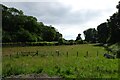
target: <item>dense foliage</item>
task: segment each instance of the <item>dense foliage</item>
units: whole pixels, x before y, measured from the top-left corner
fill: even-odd
[[[2,6],[2,25],[3,29],[2,34],[3,34],[2,38],[3,42],[34,42],[47,41],[51,42],[52,41],[58,41],[60,45],[61,44],[66,44],[68,43],[73,44],[80,43],[82,42],[81,35],[82,34],[78,34],[75,41],[66,41],[62,38],[62,34],[58,32],[55,28],[50,25],[50,26],[45,25],[41,22],[38,22],[36,18],[32,16],[30,16],[24,15],[23,11],[22,10],[18,10],[14,8],[9,8],[3,5]],[[115,43],[120,42],[120,36],[119,38],[120,32],[120,1],[119,4],[115,7],[119,10],[111,16],[109,17],[111,18],[106,20],[108,21],[101,23],[101,24],[97,26],[97,30],[94,28],[90,28],[86,30],[83,32],[85,36],[85,41],[92,43],[96,43],[97,42],[105,44],[106,43]]]
[[[82,40],[81,35],[82,34],[78,34],[77,38],[76,36],[76,41],[81,40]]]
[[[106,43],[109,36],[109,28],[107,27],[107,23],[106,22],[101,24],[97,27],[98,33],[98,42],[105,43]]]
[[[90,42],[96,43],[97,42],[102,43],[103,46],[104,44],[105,49],[109,52],[110,52],[115,55],[116,55],[117,58],[120,58],[120,1],[119,4],[115,7],[119,10],[111,16],[110,15],[110,19],[107,19],[107,21],[103,23],[101,23],[101,24],[97,26],[97,30],[91,28],[86,30],[85,32],[84,30],[85,40],[85,41]],[[106,45],[107,44],[109,45]]]
[[[91,28],[89,29],[88,29],[83,32],[85,36],[85,41],[89,42],[94,43],[97,41],[97,30],[96,32],[95,28]]]
[[[103,23],[101,23],[101,24],[97,26],[97,30],[93,29],[91,29],[91,28],[86,30],[85,32],[84,30],[85,40],[85,41],[90,42],[94,42],[105,43],[103,44],[108,43],[113,43],[111,44],[115,43],[120,42],[120,1],[119,4],[115,7],[119,10],[111,16],[110,15],[110,19],[107,19],[107,21]]]
[[[5,42],[33,42],[48,41],[58,41],[60,37],[61,39],[62,35],[62,34],[58,32],[55,28],[50,25],[50,26],[45,25],[41,22],[38,22],[36,18],[37,17],[29,16],[25,15],[22,10],[19,10],[15,8],[9,8],[3,5],[2,6],[2,29],[3,27],[2,33],[3,37],[2,35],[2,41]]]

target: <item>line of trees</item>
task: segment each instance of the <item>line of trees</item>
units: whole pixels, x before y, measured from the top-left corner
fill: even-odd
[[[15,8],[9,8],[4,5],[0,4],[2,5],[2,42],[34,42],[47,41],[51,42],[49,41],[58,41],[61,37],[62,39],[62,34],[57,31],[57,28],[56,30],[53,26],[49,25],[51,26],[44,25],[42,22],[38,22],[36,17],[25,15],[22,10],[19,10]]]
[[[103,23],[101,23],[101,24],[97,26],[97,31],[95,28],[91,28],[86,30],[83,32],[85,36],[85,41],[93,43],[97,42],[102,43],[106,44],[104,43],[110,43],[114,44],[115,43],[120,42],[120,1],[119,4],[115,7],[119,10],[111,16],[110,15],[110,19],[107,19],[107,21]]]
[[[81,38],[81,34],[78,34],[75,41],[74,40],[70,40],[68,41],[63,38],[62,39],[62,34],[57,31],[54,27],[50,25],[50,26],[45,25],[41,22],[38,22],[36,17],[25,15],[22,10],[19,10],[15,8],[9,8],[4,5],[2,5],[2,41],[5,42],[36,42],[47,41],[49,42],[54,41],[58,41],[60,45],[61,44],[77,44],[84,43],[82,39]],[[85,41],[87,42],[94,43],[98,42],[99,43],[115,43],[120,42],[120,1],[119,4],[115,7],[119,10],[111,16],[109,17],[111,18],[106,20],[108,21],[101,23],[101,24],[97,26],[97,30],[94,28],[90,28],[86,30],[83,32],[85,36]]]
[[[1,4],[2,6],[2,41],[3,43],[7,43],[12,42],[12,43],[21,42],[42,42],[44,41],[49,42],[53,41],[58,42],[58,45],[67,45],[82,44],[84,43],[81,37],[81,34],[78,34],[78,37],[77,35],[76,40],[65,40],[62,36],[62,34],[58,32],[58,30],[51,26],[52,25],[48,26],[43,24],[43,22],[38,22],[36,17],[25,15],[22,10],[19,10],[15,8],[9,8],[6,6]],[[41,43],[35,43],[37,45]],[[45,44],[47,43],[42,43]]]

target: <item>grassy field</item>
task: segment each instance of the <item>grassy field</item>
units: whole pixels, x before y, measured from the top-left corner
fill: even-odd
[[[63,46],[45,46],[27,47],[3,47],[3,51],[2,69],[3,69],[2,73],[3,75],[1,76],[5,77],[13,75],[18,75],[25,74],[23,75],[32,74],[46,74],[49,76],[58,76],[62,78],[118,78],[118,59],[107,59],[103,57],[103,54],[106,52],[103,47],[93,46],[95,45],[89,44],[83,44],[81,45]],[[35,53],[29,53],[28,55],[24,55],[20,52],[37,52],[38,54],[39,55],[35,55]]]

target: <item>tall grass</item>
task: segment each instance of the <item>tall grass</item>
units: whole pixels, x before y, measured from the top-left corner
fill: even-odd
[[[37,56],[30,56],[32,55],[25,56],[21,56],[17,57],[13,56],[12,57],[8,56],[3,56],[3,66],[2,64],[3,70],[3,77],[10,76],[10,75],[29,74],[35,73],[38,74],[49,74],[47,75],[52,76],[56,75],[65,78],[117,78],[118,76],[118,59],[107,59],[103,57],[103,53],[106,52],[102,47],[98,47],[91,45],[83,44],[85,45],[81,45],[63,46],[53,46],[35,47],[21,47],[7,48],[3,48],[3,55],[11,54],[15,55],[14,53],[18,52],[19,51],[34,51],[38,50],[39,51],[39,55]],[[56,50],[58,50],[60,51],[60,55],[58,56],[57,57]],[[41,54],[48,54],[45,56],[41,56]],[[88,50],[88,55],[86,58],[86,53]],[[66,53],[68,52],[68,57],[67,57]],[[98,56],[96,55],[97,53],[98,51]],[[78,53],[78,58],[77,55],[77,51]],[[11,53],[7,53],[7,51],[9,52]],[[54,56],[51,55],[54,54]]]

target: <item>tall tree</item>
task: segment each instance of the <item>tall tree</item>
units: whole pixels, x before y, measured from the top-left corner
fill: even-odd
[[[85,41],[94,43],[95,42],[97,41],[97,30],[96,32],[95,28],[91,28],[89,29],[88,29],[83,32],[85,36]]]
[[[106,22],[105,23],[101,23],[98,27],[97,25],[98,35],[98,41],[101,43],[106,43],[109,35],[109,29]]]
[[[56,30],[55,28],[51,26],[47,26],[45,25],[41,22],[37,22],[37,18],[36,17],[24,15],[25,14],[21,11],[23,10],[18,10],[15,8],[9,8],[3,5],[2,6],[2,30],[3,28],[2,32],[3,36],[2,37],[3,42],[30,42],[45,41],[58,41],[61,36],[62,38],[62,34],[57,31]]]
[[[110,30],[109,32],[110,36],[109,37],[108,42],[113,43],[120,42],[120,36],[119,38],[120,32],[120,1],[116,8],[118,9],[118,12],[114,13],[110,18],[111,19],[106,20],[108,21],[108,26]]]
[[[45,29],[43,31],[43,40],[46,41],[53,41],[55,38],[56,33],[54,28],[50,26],[46,26],[44,27]]]
[[[82,34],[78,34],[77,38],[76,36],[76,41],[81,40],[82,40],[81,35]]]

